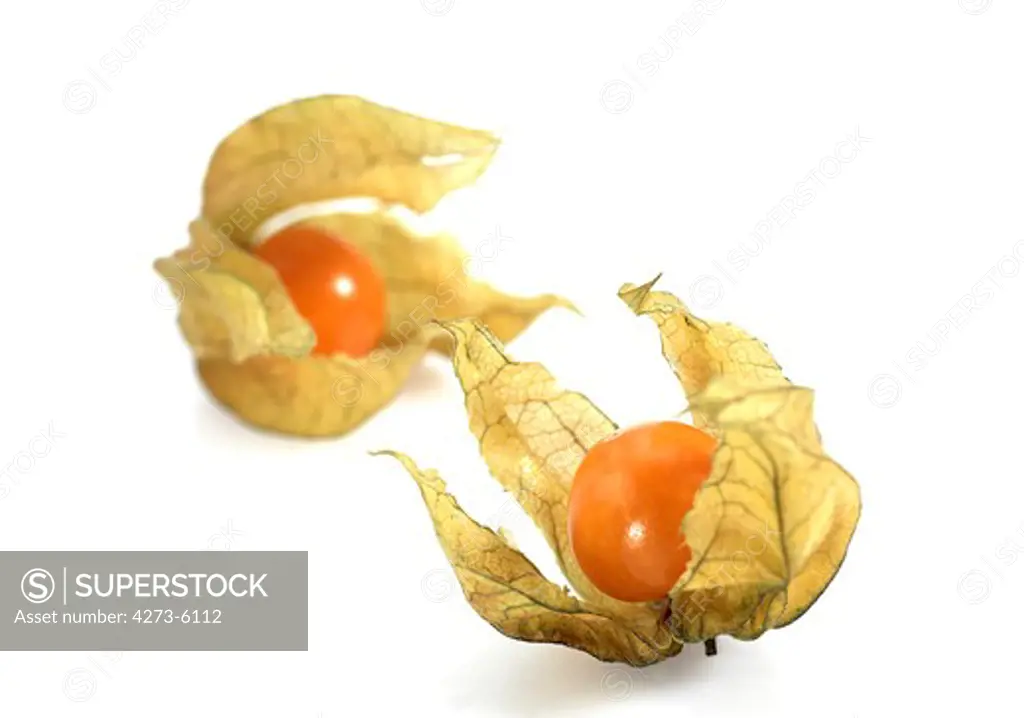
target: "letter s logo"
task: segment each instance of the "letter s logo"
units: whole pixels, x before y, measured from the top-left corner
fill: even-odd
[[[21,590],[24,597],[32,603],[37,604],[46,603],[52,596],[55,589],[55,582],[52,576],[48,571],[38,568],[34,568],[27,572],[23,577],[21,584]]]

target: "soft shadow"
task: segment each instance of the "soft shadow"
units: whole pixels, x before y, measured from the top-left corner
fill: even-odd
[[[432,399],[442,394],[446,383],[451,376],[451,365],[448,361],[435,356],[427,356],[424,360],[419,362],[413,367],[405,384],[402,388],[401,395],[415,400],[426,399]]]
[[[294,448],[303,441],[310,441],[302,437],[290,436],[257,427],[244,421],[206,396],[201,396],[196,403],[196,430],[202,435],[213,439],[217,443],[241,448],[245,450],[258,447],[265,448],[269,445]]]
[[[624,702],[682,690],[690,683],[708,679],[710,661],[720,661],[724,656],[706,657],[701,646],[689,645],[680,655],[655,665],[640,669],[624,664],[600,662],[584,653],[557,646],[526,645],[524,650],[494,650],[492,655],[478,656],[464,671],[465,679],[450,687],[453,703],[479,714],[546,715],[560,710],[579,709],[615,702]]]

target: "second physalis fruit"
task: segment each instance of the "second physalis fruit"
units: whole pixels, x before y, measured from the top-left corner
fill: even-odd
[[[312,354],[330,355],[341,352],[353,357],[365,356],[381,341],[386,323],[386,286],[380,273],[368,258],[351,245],[340,238],[312,228],[299,226],[285,229],[273,235],[255,247],[254,254],[275,269],[298,312],[311,326],[317,338]]]
[[[472,185],[488,166],[500,143],[493,134],[422,118],[355,97],[326,95],[298,100],[271,109],[243,123],[222,140],[211,157],[202,188],[202,215],[191,224],[189,245],[155,262],[178,306],[165,298],[157,304],[178,310],[179,325],[195,359],[198,376],[215,399],[251,424],[285,433],[312,436],[336,436],[353,429],[393,399],[419,361],[438,344],[434,321],[473,317],[487,324],[503,342],[512,339],[548,308],[572,305],[557,295],[513,296],[473,278],[471,269],[515,245],[511,234],[499,227],[470,238],[471,254],[448,234],[424,236],[413,229],[412,217],[429,212],[450,192]],[[263,229],[271,225],[288,227],[262,242]],[[351,200],[360,210],[342,211],[334,200]]]
[[[692,425],[670,420],[623,429],[582,394],[563,388],[543,365],[509,358],[499,338],[480,322],[465,319],[443,323],[454,342],[453,365],[464,392],[470,428],[492,475],[532,519],[546,540],[571,590],[544,575],[515,545],[504,527],[481,524],[462,509],[436,471],[419,468],[409,457],[391,451],[416,482],[447,560],[473,609],[502,634],[519,640],[562,644],[605,660],[644,666],[674,656],[689,642],[714,647],[714,638],[724,635],[749,640],[801,618],[832,582],[843,562],[860,514],[860,495],[856,481],[825,452],[814,418],[813,391],[790,382],[763,343],[731,324],[706,321],[692,314],[677,298],[648,284],[623,286],[618,295],[634,313],[654,320],[661,337],[661,349],[686,394]]]
[[[599,441],[586,453],[575,474],[569,499],[568,526],[571,548],[583,571],[598,589],[615,599],[632,602],[653,601],[666,597],[681,575],[690,559],[691,552],[680,529],[683,518],[692,507],[696,493],[710,474],[716,441],[709,435],[683,422],[665,421],[625,429]]]

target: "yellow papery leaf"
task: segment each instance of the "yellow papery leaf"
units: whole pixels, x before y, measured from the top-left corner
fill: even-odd
[[[437,537],[469,603],[477,613],[505,636],[525,641],[563,644],[586,652],[601,660],[625,662],[638,666],[654,663],[679,652],[681,646],[662,628],[646,634],[634,630],[544,578],[533,564],[501,535],[479,524],[464,512],[435,471],[419,469],[410,458],[395,452],[378,452],[395,457],[416,481],[432,520]]]
[[[198,358],[241,362],[258,355],[273,355],[300,357],[309,353],[316,341],[313,330],[297,312],[273,269],[258,259],[216,235],[206,222],[196,221],[190,227],[192,241],[188,247],[155,262],[155,268],[167,281],[180,306],[179,321],[183,334]]]
[[[378,348],[366,358],[353,358],[340,354],[328,356],[313,355],[296,359],[274,356],[258,356],[241,363],[218,359],[199,359],[197,365],[199,376],[216,399],[248,421],[260,427],[302,436],[334,436],[350,431],[393,399],[413,368],[424,356],[437,333],[428,330],[412,337],[400,346]]]
[[[351,430],[390,401],[439,334],[437,329],[419,330],[400,342],[385,342],[366,357],[310,355],[316,337],[307,323],[299,316],[275,271],[261,260],[216,235],[204,221],[196,221],[191,227],[193,239],[189,247],[155,263],[157,269],[168,281],[181,306],[179,322],[197,360],[198,375],[216,399],[249,422],[263,428],[306,436],[333,436]]]
[[[652,291],[652,282],[642,286],[624,285],[619,296],[638,314],[653,317],[661,332],[663,351],[685,388],[693,417],[718,440],[710,473],[696,493],[693,506],[680,520],[680,533],[691,552],[690,562],[664,602],[624,603],[601,593],[581,571],[568,540],[568,502],[575,473],[588,450],[617,431],[615,424],[581,394],[563,390],[540,364],[511,361],[497,337],[476,322],[458,321],[442,324],[454,339],[453,366],[464,391],[470,424],[491,473],[537,524],[579,598],[563,597],[500,535],[482,529],[459,512],[456,519],[434,506],[438,495],[457,508],[433,474],[421,475],[409,459],[400,458],[421,484],[441,542],[476,611],[512,637],[563,643],[603,658],[642,665],[676,654],[684,642],[704,642],[709,655],[717,650],[713,639],[722,634],[748,640],[800,618],[829,585],[845,556],[860,513],[860,492],[854,479],[824,453],[814,420],[812,391],[790,384],[764,345],[739,328],[696,319],[672,294]],[[584,645],[575,625],[538,633],[538,625],[509,627],[502,619],[515,595],[531,613],[539,602],[558,610],[580,607],[615,623],[614,635],[595,635]],[[454,526],[466,521],[487,535],[486,545],[500,551],[510,567],[502,577],[479,584],[465,562],[485,561],[489,550],[472,541],[462,542]],[[622,629],[653,651],[636,655],[635,644],[622,642]],[[528,588],[518,594],[512,577],[521,577]]]
[[[497,337],[478,322],[465,320],[444,324],[454,339],[453,367],[464,391],[470,426],[491,473],[533,520],[554,552],[560,568],[579,595],[632,626],[649,626],[657,622],[662,610],[655,605],[621,602],[600,592],[584,574],[570,548],[567,523],[569,495],[576,470],[588,448],[615,431],[617,426],[583,395],[560,388],[552,375],[539,363],[511,361]]]
[[[688,398],[700,393],[713,378],[721,376],[751,377],[768,381],[783,377],[782,371],[763,343],[731,324],[705,321],[692,315],[682,302],[669,293],[652,290],[657,278],[643,285],[624,284],[619,291],[619,297],[638,315],[650,317],[657,325],[661,336],[663,353],[681,383]],[[699,428],[708,429],[708,419],[699,412],[693,413],[694,424]]]
[[[661,334],[663,351],[690,399],[689,408],[696,423],[716,435],[720,442],[710,477],[704,483],[681,527],[693,555],[689,566],[672,591],[672,630],[687,642],[704,640],[723,633],[751,640],[770,628],[784,626],[802,615],[830,583],[843,560],[860,514],[860,492],[854,479],[824,452],[813,416],[813,392],[790,383],[763,343],[732,325],[709,322],[694,317],[677,298],[668,293],[652,291],[654,281],[642,286],[624,285],[619,296],[638,314],[654,318]]]
[[[241,246],[250,246],[255,229],[267,218],[305,203],[348,197],[374,197],[388,204],[401,204],[419,213],[431,209],[447,192],[473,183],[486,168],[499,144],[492,134],[421,118],[353,96],[328,95],[297,100],[271,109],[242,124],[220,143],[212,157],[203,186],[203,214],[219,232]]]
[[[399,203],[419,213],[431,209],[445,193],[473,182],[486,168],[499,142],[492,135],[417,117],[355,97],[323,96],[299,100],[274,108],[243,124],[222,141],[211,158],[203,189],[203,217],[193,224],[192,245],[155,264],[180,302],[179,325],[198,362],[199,375],[215,398],[245,419],[261,427],[299,435],[328,436],[348,432],[395,396],[412,368],[428,349],[447,347],[427,325],[437,320],[471,317],[487,322],[504,341],[512,339],[548,308],[573,305],[554,294],[518,298],[475,279],[468,273],[473,260],[451,236],[421,237],[393,216],[389,207]],[[317,343],[313,328],[299,315],[275,269],[251,253],[265,221],[318,200],[369,196],[387,207],[368,214],[345,213],[298,220],[331,233],[361,251],[380,274],[386,289],[387,323],[380,344],[365,357],[310,355]],[[485,262],[500,253],[506,240],[499,232],[486,246]]]

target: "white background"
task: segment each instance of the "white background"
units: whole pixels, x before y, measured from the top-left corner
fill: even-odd
[[[1022,166],[1024,113],[1020,100],[1024,7],[1012,0],[620,2],[323,1],[183,3],[155,34],[131,29],[154,9],[154,0],[14,4],[2,22],[4,172],[0,176],[8,220],[3,242],[0,549],[298,549],[311,551],[309,653],[0,653],[0,713],[11,716],[193,716],[496,715],[899,716],[930,713],[1018,715],[1024,582],[1024,469],[1021,465]],[[697,649],[643,672],[607,665],[565,648],[511,642],[477,618],[454,585],[414,485],[394,462],[367,457],[367,449],[394,447],[441,471],[475,517],[507,524],[546,572],[554,563],[522,516],[509,510],[478,456],[449,367],[437,357],[419,368],[399,401],[343,440],[308,443],[253,432],[211,405],[198,383],[150,262],[185,243],[206,161],[217,141],[246,118],[284,100],[328,92],[357,94],[419,114],[500,132],[506,143],[478,186],[441,204],[435,218],[475,248],[497,229],[515,241],[477,273],[510,290],[562,292],[580,304],[587,318],[553,311],[513,345],[515,356],[543,361],[570,387],[584,391],[621,424],[672,415],[684,399],[660,356],[655,333],[614,298],[618,284],[666,273],[662,284],[708,318],[728,319],[766,339],[792,379],[815,388],[825,447],[861,481],[865,510],[845,566],[822,600],[796,624],[751,644],[724,640],[713,660]],[[815,198],[789,217],[776,208],[808,181]],[[129,35],[140,45],[115,76],[99,60],[115,48],[130,55]],[[762,221],[773,225],[767,245],[750,239]],[[858,151],[836,146],[859,133]]]

